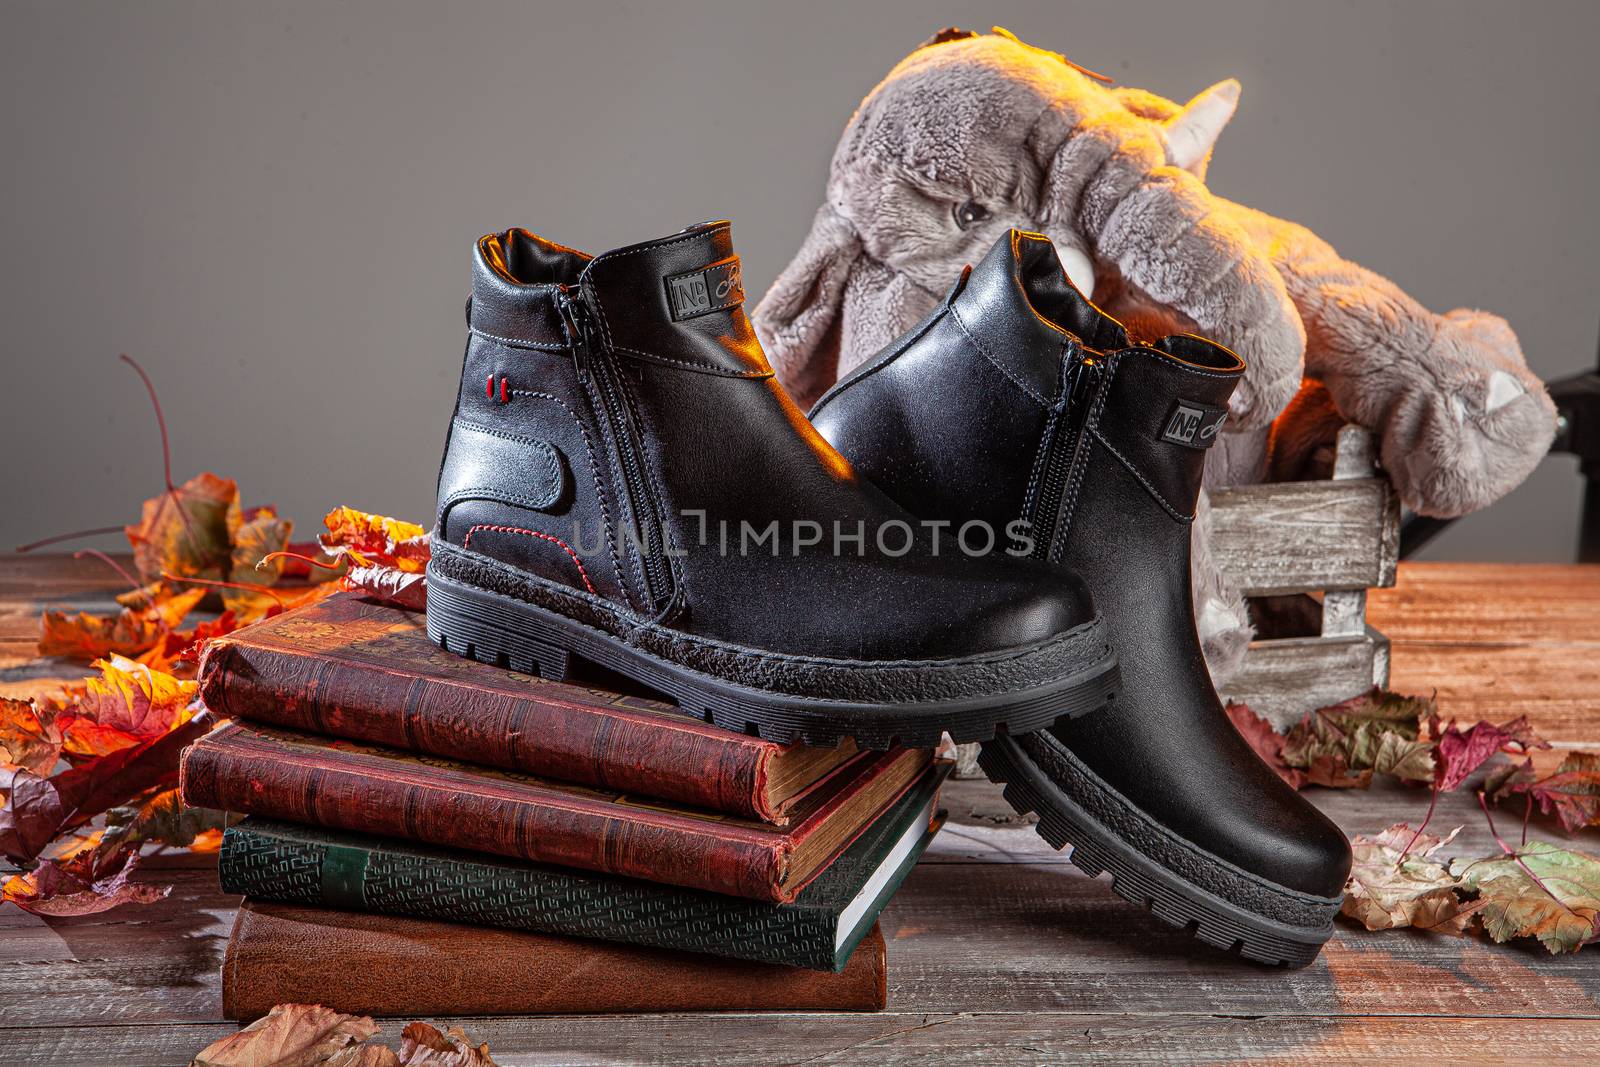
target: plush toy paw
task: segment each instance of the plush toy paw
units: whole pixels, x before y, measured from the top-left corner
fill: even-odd
[[[1395,400],[1382,434],[1381,457],[1403,502],[1418,513],[1438,517],[1456,517],[1485,507],[1518,485],[1547,453],[1556,429],[1555,407],[1542,383],[1523,365],[1516,339],[1503,319],[1482,312],[1459,310],[1443,315],[1430,352],[1418,356],[1417,364],[1431,369],[1432,375],[1416,378]]]

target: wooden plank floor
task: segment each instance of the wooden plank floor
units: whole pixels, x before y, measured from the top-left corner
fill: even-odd
[[[951,822],[883,917],[890,962],[889,1009],[875,1014],[524,1017],[457,1019],[504,1064],[715,1063],[1051,1063],[1076,1060],[1139,1063],[1458,1063],[1593,1062],[1600,1044],[1600,949],[1554,958],[1537,947],[1406,933],[1371,934],[1343,925],[1317,962],[1299,971],[1269,970],[1225,958],[1125,903],[1046,847],[985,782],[960,782],[946,791]],[[233,1026],[218,1019],[217,967],[237,899],[220,893],[208,858],[178,857],[153,861],[150,874],[176,883],[163,903],[74,920],[42,920],[10,907],[0,911],[0,1064],[175,1065]],[[1600,568],[1421,564],[1402,566],[1398,588],[1372,595],[1372,620],[1394,640],[1394,685],[1405,691],[1438,690],[1445,714],[1500,719],[1526,712],[1554,742],[1600,750]],[[74,669],[31,660],[31,643],[40,602],[94,604],[106,591],[94,567],[25,561],[0,564],[0,692],[28,692]],[[1313,791],[1310,795],[1349,832],[1373,832],[1394,821],[1421,819],[1427,794],[1385,785],[1366,792]],[[1462,851],[1492,849],[1481,813],[1468,795],[1443,798],[1436,826],[1464,825]],[[1589,834],[1584,847],[1600,852],[1600,834]]]

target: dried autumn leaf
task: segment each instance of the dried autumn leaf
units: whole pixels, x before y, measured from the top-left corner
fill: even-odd
[[[150,840],[182,849],[192,846],[201,835],[224,829],[228,821],[227,813],[211,809],[185,806],[182,802],[177,789],[168,789],[159,792],[138,804],[113,808],[107,814],[106,840],[121,844],[141,844]]]
[[[283,557],[267,558],[288,548],[293,522],[278,516],[272,507],[261,507],[252,510],[235,534],[228,580],[236,585],[260,586],[265,587],[275,585],[283,574]],[[225,609],[246,621],[254,621],[264,616],[279,603],[276,599],[259,592],[235,588],[225,588],[220,591]]]
[[[1429,746],[1420,740],[1422,721],[1433,713],[1433,700],[1397,694],[1375,688],[1364,694],[1314,712],[1288,731],[1281,754],[1288,766],[1306,770],[1314,784],[1364,785],[1370,782],[1371,772],[1391,773],[1413,781],[1430,781],[1434,774]]]
[[[341,1051],[361,1044],[379,1031],[371,1018],[341,1014],[319,1005],[288,1004],[275,1006],[268,1015],[236,1033],[224,1037],[208,1046],[194,1057],[189,1067],[308,1067],[326,1062]]]
[[[150,789],[176,785],[180,754],[185,746],[212,728],[212,716],[202,710],[168,732],[45,778],[20,769],[0,771],[0,853],[19,863],[33,860],[59,833],[80,826],[93,817]]]
[[[354,555],[356,565],[372,566],[386,565],[410,572],[424,571],[431,554],[427,532],[419,525],[342,506],[330,511],[323,522],[329,532],[321,537],[322,548],[332,557]]]
[[[1284,737],[1268,722],[1243,703],[1229,701],[1225,708],[1234,726],[1260,758],[1289,785],[1298,790],[1308,783],[1304,771],[1289,766],[1283,758]]]
[[[1403,738],[1395,732],[1382,733],[1374,758],[1372,770],[1381,774],[1390,774],[1405,780],[1416,781],[1425,781],[1436,774],[1434,746],[1424,741]]]
[[[342,1049],[328,1059],[317,1061],[322,1067],[400,1067],[400,1061],[394,1050],[384,1045],[370,1043]]]
[[[115,656],[93,664],[102,671],[100,677],[86,679],[84,695],[77,701],[76,714],[101,726],[118,729],[137,738],[159,736],[186,720],[192,713],[190,706],[198,691],[197,683],[178,679],[141,663]]]
[[[404,1027],[398,1060],[402,1067],[497,1067],[490,1056],[488,1043],[473,1046],[463,1028],[453,1027],[445,1034],[427,1023],[413,1022]]]
[[[1505,856],[1487,858],[1465,865],[1459,872],[1462,883],[1479,893],[1477,908],[1486,931],[1497,943],[1523,936],[1536,937],[1552,954],[1573,951],[1600,936],[1600,858],[1536,840]]]
[[[1497,804],[1514,795],[1525,792],[1524,786],[1532,784],[1537,778],[1532,759],[1528,758],[1520,763],[1508,763],[1492,771],[1484,778],[1483,791],[1488,801]]]
[[[1588,826],[1600,824],[1600,755],[1574,751],[1565,757],[1555,773],[1545,778],[1521,785],[1517,790],[1530,794],[1538,804],[1543,814],[1556,814],[1567,833],[1574,833]]]
[[[62,736],[53,712],[28,701],[11,698],[0,698],[0,765],[25,769],[38,776],[47,776],[60,758]]]
[[[41,656],[53,656],[88,661],[112,655],[136,656],[155,646],[164,633],[160,621],[147,610],[123,608],[118,615],[100,616],[83,613],[72,614],[48,610],[42,613],[38,651]]]
[[[1305,772],[1308,784],[1329,788],[1369,788],[1374,771],[1370,768],[1357,771],[1350,770],[1343,753],[1317,754],[1311,761]]]
[[[186,577],[221,578],[229,570],[234,535],[241,521],[236,482],[205,471],[170,492],[164,492],[144,503],[140,524],[124,528],[133,547],[135,563],[143,580],[154,581],[166,573]]]
[[[1463,932],[1473,909],[1463,907],[1455,891],[1460,882],[1436,854],[1459,834],[1459,827],[1443,838],[1413,830],[1401,822],[1370,838],[1359,834],[1352,838],[1353,864],[1341,913],[1374,930],[1410,926],[1456,933]]]
[[[340,588],[357,593],[410,610],[421,611],[426,610],[426,576],[424,572],[407,571],[392,566],[361,566],[352,566],[340,582]]]
[[[1455,790],[1476,770],[1501,750],[1514,747],[1524,753],[1533,748],[1545,748],[1549,745],[1535,734],[1524,716],[1497,726],[1482,720],[1464,733],[1453,721],[1441,729],[1436,719],[1430,729],[1436,739],[1436,787],[1443,791]]]
[[[64,716],[62,754],[75,764],[108,755],[114,752],[138,745],[142,739],[115,726],[102,724],[88,718],[70,716]]]
[[[26,862],[37,856],[61,830],[66,818],[61,797],[50,779],[21,768],[0,769],[0,844],[0,854],[18,862]]]
[[[171,893],[171,887],[130,881],[139,864],[137,847],[104,852],[97,849],[84,850],[64,861],[44,859],[30,872],[10,876],[0,888],[0,898],[35,914],[54,916],[73,916],[97,913],[129,903],[148,904],[164,898]]]

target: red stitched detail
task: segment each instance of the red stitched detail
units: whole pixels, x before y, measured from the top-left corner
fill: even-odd
[[[563,549],[576,566],[587,590],[592,594],[598,595],[580,558],[565,541],[548,534],[524,528],[490,524],[473,525],[468,531],[463,542],[464,549],[470,547],[470,540],[473,533],[483,530],[528,535],[556,544]]]
[[[499,401],[503,404],[507,402],[508,398],[508,386],[506,378],[502,377],[499,384]]]
[[[486,396],[490,399],[494,399],[494,374],[489,374],[486,379]]]

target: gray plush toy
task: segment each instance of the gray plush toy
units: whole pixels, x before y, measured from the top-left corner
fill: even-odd
[[[1207,485],[1229,485],[1311,475],[1340,421],[1353,421],[1378,434],[1381,460],[1407,507],[1444,518],[1483,508],[1519,484],[1547,451],[1555,429],[1554,407],[1504,319],[1480,311],[1429,312],[1388,280],[1345,260],[1307,229],[1212,195],[1203,182],[1212,147],[1238,103],[1240,84],[1222,81],[1183,106],[1139,89],[1107,87],[1105,79],[998,29],[992,35],[946,30],[898,64],[858,107],[837,147],[823,204],[801,249],[754,311],[755,326],[783,382],[803,405],[921,318],[961,272],[1009,226],[1049,235],[1073,283],[1141,337],[1191,331],[1222,341],[1250,365],[1234,398],[1228,433],[1208,458]],[[1196,522],[1196,606],[1209,660],[1219,682],[1233,671],[1251,634],[1243,601],[1210,567],[1204,522]]]

